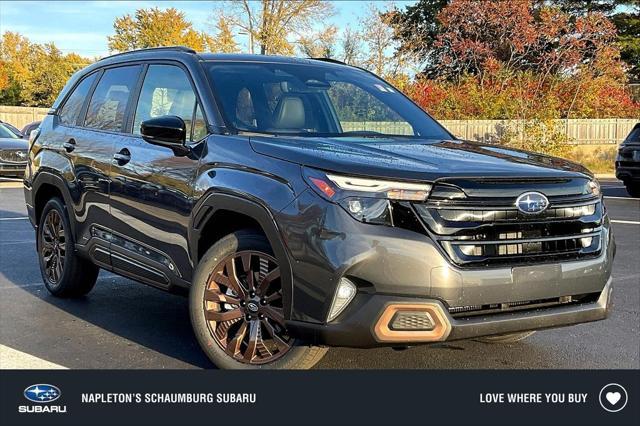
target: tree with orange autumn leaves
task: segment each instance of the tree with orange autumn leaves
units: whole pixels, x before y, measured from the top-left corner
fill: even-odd
[[[575,17],[555,6],[531,0],[507,0],[496,2],[472,0],[450,0],[436,16],[438,25],[423,73],[409,89],[411,96],[424,108],[440,119],[526,119],[640,117],[640,104],[631,99],[625,87],[626,79],[619,47],[616,43],[616,29],[610,20],[601,12],[591,12]]]

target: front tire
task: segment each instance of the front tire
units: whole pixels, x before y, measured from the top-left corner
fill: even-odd
[[[529,331],[525,332],[497,335],[491,336],[487,336],[475,339],[476,340],[485,343],[515,343],[521,341],[535,333],[535,331]]]
[[[52,295],[59,297],[79,297],[88,293],[94,286],[100,269],[88,260],[80,257],[76,253],[70,224],[65,206],[61,200],[57,197],[49,200],[43,209],[37,231],[37,247],[41,274],[46,287]]]
[[[306,345],[288,334],[284,321],[284,310],[280,280],[280,267],[265,236],[255,231],[245,230],[230,234],[218,241],[205,253],[195,272],[189,298],[191,322],[196,336],[203,350],[217,367],[225,369],[309,369],[319,361],[328,349]]]

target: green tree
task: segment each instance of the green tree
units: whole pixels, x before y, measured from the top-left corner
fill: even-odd
[[[213,38],[205,33],[194,29],[192,23],[186,20],[184,13],[174,8],[160,9],[156,7],[145,9],[138,9],[133,16],[128,14],[116,19],[113,24],[115,33],[108,37],[108,46],[110,51],[120,52],[143,48],[179,45],[186,46],[198,51],[206,51],[211,49],[213,44]]]
[[[635,79],[640,80],[640,1],[636,0],[635,4],[630,8],[628,12],[622,12],[614,14],[611,18],[618,31],[618,41],[621,51],[621,59],[626,62],[629,67],[628,74]]]

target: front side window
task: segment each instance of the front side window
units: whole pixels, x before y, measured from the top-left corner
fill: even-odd
[[[93,73],[81,81],[76,87],[67,100],[59,113],[60,123],[67,126],[75,126],[80,115],[82,108],[92,86],[98,73]]]
[[[85,127],[118,132],[123,131],[123,127],[125,119],[125,115],[130,96],[138,79],[141,68],[140,66],[126,66],[106,70],[95,89],[88,107],[85,123]]]
[[[140,126],[142,122],[149,119],[166,115],[173,115],[182,118],[186,125],[188,135],[193,134],[191,130],[196,104],[196,97],[189,80],[184,71],[177,66],[165,65],[150,65],[145,77],[135,114],[133,129],[133,134],[140,134]]]
[[[342,137],[356,137],[373,138],[395,136],[429,139],[448,139],[452,136],[422,110],[386,83],[367,72],[353,68],[332,66],[324,64],[264,63],[244,63],[228,61],[211,61],[206,65],[211,82],[221,103],[222,111],[228,124],[239,131],[301,136]]]

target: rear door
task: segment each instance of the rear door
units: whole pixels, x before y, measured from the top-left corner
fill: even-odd
[[[97,74],[92,92],[82,111],[76,119],[76,126],[65,135],[64,146],[72,160],[76,188],[72,188],[75,200],[74,212],[76,225],[76,243],[88,246],[88,250],[95,261],[105,268],[110,266],[109,246],[110,244],[108,231],[111,221],[109,204],[110,176],[116,140],[123,137],[126,111],[143,67],[135,64],[134,66],[122,66],[106,69]],[[60,121],[65,121],[65,110],[74,98],[75,91],[60,112]]]
[[[153,285],[165,288],[172,284],[190,282],[192,269],[187,242],[187,233],[190,215],[193,205],[193,182],[199,159],[194,155],[176,156],[171,149],[147,143],[140,135],[140,125],[144,120],[165,115],[173,115],[181,117],[187,125],[187,141],[193,143],[206,136],[205,120],[198,105],[196,93],[187,71],[178,64],[152,63],[147,66],[137,101],[132,108],[129,126],[130,135],[117,141],[115,150],[121,160],[115,161],[111,170],[112,181],[110,202],[111,206],[113,236],[111,248],[114,271]]]

